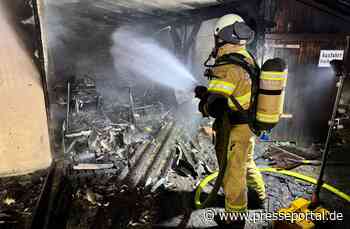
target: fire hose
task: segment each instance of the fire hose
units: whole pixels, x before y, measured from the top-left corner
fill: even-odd
[[[197,187],[195,194],[195,206],[197,209],[204,208],[208,206],[208,199],[210,198],[215,199],[217,193],[218,192],[214,193],[215,189],[210,193],[208,198],[202,203],[200,199],[201,194],[204,187],[210,182],[214,179],[217,178],[220,171],[217,171],[207,176],[201,181]],[[279,170],[275,168],[269,167],[266,167],[257,169],[261,172],[274,173],[290,176],[303,181],[313,184],[317,184],[317,180],[313,178],[300,173],[295,172],[286,170]],[[322,188],[323,188],[329,191],[348,202],[350,202],[350,195],[347,194],[338,189],[333,186],[326,183],[323,183]],[[219,179],[217,179],[216,183],[217,183]]]
[[[224,177],[225,171],[227,164],[227,159],[226,154],[222,154],[220,160],[218,157],[220,168],[220,170],[208,176],[202,180],[197,188],[196,194],[195,197],[195,202],[196,208],[202,208],[210,205],[216,198],[218,192],[220,188]],[[225,123],[230,122],[229,117],[227,112],[224,112],[222,119],[222,123],[221,121],[219,125],[223,125],[221,127],[223,130],[223,137],[222,135],[224,145],[228,145],[229,141],[230,130],[222,127],[225,126]],[[200,195],[203,188],[212,180],[216,178],[217,177],[214,187],[212,191],[207,198],[201,205],[200,201]],[[197,206],[197,202],[199,203]]]

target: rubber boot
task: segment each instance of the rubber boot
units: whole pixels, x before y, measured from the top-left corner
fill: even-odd
[[[258,194],[254,189],[248,188],[248,209],[254,210],[259,209],[265,210],[266,208],[267,203],[266,199],[260,199]]]

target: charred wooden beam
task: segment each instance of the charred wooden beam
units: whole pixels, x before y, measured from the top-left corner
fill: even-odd
[[[47,43],[44,39],[43,41],[44,35],[42,34],[46,31],[43,31],[42,26],[43,26],[41,22],[43,10],[42,8],[43,6],[42,0],[32,0],[35,26],[35,30],[36,32],[34,33],[35,39],[35,45],[38,51],[38,59],[36,59],[38,62],[39,69],[41,74],[42,83],[44,91],[45,99],[47,114],[48,119],[50,119],[50,115],[49,110],[50,103],[48,91],[48,87],[47,68],[45,60],[45,58],[47,55],[47,49],[46,45]]]
[[[269,40],[276,40],[291,41],[312,40],[323,41],[336,40],[343,39],[345,40],[347,36],[349,36],[350,34],[339,33],[335,34],[320,34],[302,33],[273,33],[269,34],[266,34],[265,38]]]
[[[57,163],[53,162],[45,181],[33,218],[31,226],[32,229],[54,229],[65,228],[69,213],[69,205],[71,204],[72,192],[72,187],[70,183],[64,175],[63,165],[59,162]]]
[[[256,21],[258,16],[258,12],[261,0],[250,0],[246,1],[232,1],[220,4],[221,5],[216,5],[205,7],[200,8],[192,10],[184,10],[177,13],[172,16],[167,22],[167,23],[175,26],[198,21],[203,21],[221,17],[226,14],[232,13],[236,13],[241,15],[246,21],[250,26],[255,27]]]
[[[350,21],[349,11],[343,10],[341,9],[343,8],[337,8],[335,9],[324,3],[319,2],[321,1],[309,0],[297,0],[295,1],[300,2],[306,5],[319,10],[323,12],[327,13],[331,15],[342,19],[348,21]]]
[[[349,77],[350,71],[350,35],[346,37],[346,42],[347,40],[346,47],[346,52],[344,56],[345,56],[345,64],[347,77]]]

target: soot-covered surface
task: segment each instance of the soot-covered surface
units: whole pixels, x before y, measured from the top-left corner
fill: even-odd
[[[213,222],[204,220],[205,211],[194,209],[193,204],[194,190],[198,182],[213,171],[217,166],[210,137],[208,133],[210,122],[203,121],[195,129],[194,134],[189,136],[183,131],[187,128],[181,124],[181,118],[177,122],[176,128],[181,130],[174,133],[175,139],[170,146],[170,158],[163,158],[164,153],[154,155],[170,162],[157,164],[165,168],[164,172],[145,180],[134,186],[132,182],[121,182],[119,173],[102,173],[80,177],[70,176],[65,184],[66,188],[61,189],[63,195],[71,196],[71,202],[65,210],[67,217],[66,228],[163,228],[167,227],[184,228],[206,228],[217,225]],[[16,221],[14,228],[28,228],[34,207],[39,196],[46,172],[28,176],[1,180],[1,220],[8,223]],[[284,175],[264,173],[264,177],[268,196],[268,202],[265,211],[273,212],[282,207],[287,207],[291,201],[299,197],[310,199],[314,186]],[[344,192],[349,193],[349,181],[345,178],[349,176],[346,164],[340,165],[334,162],[345,160],[344,148],[339,148],[331,155],[332,164],[326,169],[326,181],[333,184]],[[349,224],[349,206],[345,201],[326,191],[321,191],[322,205],[329,210],[343,213],[345,221],[332,223],[332,228],[346,228]],[[317,178],[318,167],[306,166],[301,166],[292,170]],[[255,157],[259,158],[270,146],[265,143],[257,143]],[[247,222],[246,228],[265,228],[272,223],[263,221],[258,223]],[[222,210],[224,202],[224,197],[220,193],[214,207]],[[257,159],[258,166],[266,166],[266,161],[262,159]],[[140,163],[141,167],[149,165],[144,157]],[[250,195],[249,207],[253,208],[252,196]],[[210,186],[205,189],[204,198],[210,190]],[[145,169],[140,169],[139,173],[147,173]],[[9,204],[12,198],[17,202]]]
[[[21,176],[13,177],[0,178],[0,228],[29,228],[31,224],[32,218],[35,211],[35,208],[39,199],[42,188],[48,171],[44,170],[26,175]]]
[[[205,211],[195,210],[193,207],[194,190],[196,183],[208,173],[199,173],[193,177],[187,169],[185,173],[179,171],[175,163],[168,172],[164,183],[155,190],[152,185],[131,189],[126,186],[116,187],[113,188],[113,178],[106,183],[109,188],[100,184],[95,186],[93,193],[99,194],[92,194],[89,187],[92,183],[84,187],[85,192],[80,189],[76,195],[80,196],[73,205],[76,208],[71,215],[70,228],[84,228],[84,225],[90,228],[94,225],[98,228],[151,228],[170,227],[183,228],[187,227],[192,228],[204,228],[217,225],[213,222],[209,222],[204,219]],[[299,197],[310,199],[314,188],[313,185],[282,175],[270,174],[264,174],[268,196],[268,203],[265,211],[273,212],[283,207],[287,207],[291,201]],[[349,208],[345,201],[327,192],[322,191],[323,206],[331,211],[335,210],[344,214],[344,222],[333,222],[334,228],[344,228],[348,223]],[[299,172],[313,176],[316,176],[318,170],[311,167],[306,166],[295,169]],[[263,221],[258,223],[248,222],[246,228],[264,228],[272,222]],[[212,207],[223,208],[223,196],[220,194],[217,201]],[[195,159],[200,160],[204,154],[198,153],[193,155]],[[74,226],[74,222],[80,222],[80,227]],[[344,188],[338,182],[338,188]],[[254,204],[250,202],[250,207],[254,208]],[[207,195],[203,193],[203,198]],[[89,195],[95,196],[97,197],[89,197]]]
[[[211,141],[211,120],[204,119],[189,127],[187,122],[188,110],[183,108],[188,104],[184,104],[170,117],[176,117],[176,121],[171,119],[166,122],[176,122],[172,128],[167,124],[156,133],[148,140],[144,140],[128,150],[129,157],[127,165],[111,172],[96,172],[88,174],[70,174],[70,188],[65,189],[67,196],[72,196],[71,206],[67,211],[67,228],[164,228],[168,227],[179,228],[205,228],[216,226],[216,222],[205,220],[205,210],[194,210],[194,191],[198,182],[217,168],[214,150]],[[299,197],[310,198],[315,186],[280,174],[264,173],[268,197],[268,201],[265,211],[273,212],[282,207],[288,207],[291,201]],[[335,210],[344,214],[344,222],[334,222],[334,228],[344,228],[348,223],[349,208],[345,201],[327,192],[322,191],[323,206],[332,211]],[[346,164],[340,166],[336,164],[328,166],[326,180],[348,193],[349,181],[343,178],[348,177]],[[255,156],[258,165],[264,167],[268,161],[260,158],[272,147],[270,143],[257,142]],[[301,166],[293,170],[316,178],[319,170],[317,166]],[[332,152],[333,161],[346,159],[344,147],[339,147]],[[295,148],[292,144],[280,146],[293,153],[305,156],[306,149]],[[247,222],[246,228],[266,228],[272,222],[262,221],[257,223]],[[212,207],[223,210],[224,202],[222,192]],[[249,195],[249,208],[254,209],[253,195]],[[208,186],[204,191],[203,197],[207,196],[212,186]],[[315,160],[319,154],[312,155]],[[337,170],[342,170],[341,177]],[[146,147],[149,140],[151,145]],[[109,152],[100,152],[105,155]],[[166,137],[169,133],[171,137]],[[342,154],[345,158],[341,159]]]

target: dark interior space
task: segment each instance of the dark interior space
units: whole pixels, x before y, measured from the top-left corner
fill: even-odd
[[[350,69],[350,0],[327,1],[319,0],[155,0],[3,0],[0,4],[0,31],[4,39],[0,47],[0,99],[3,108],[0,117],[0,228],[18,229],[65,228],[69,229],[136,228],[224,228],[216,218],[207,218],[210,213],[220,216],[227,211],[230,200],[228,190],[242,187],[242,201],[246,204],[245,211],[250,217],[242,228],[350,228],[350,157],[348,153],[350,144],[350,85],[348,80]],[[220,51],[227,43],[215,32],[223,15],[240,15],[245,26],[254,31],[254,36],[243,46],[253,57],[259,69],[259,88],[255,92],[253,77],[249,84],[249,99],[256,95],[259,110],[259,95],[279,96],[278,124],[274,127],[256,131],[252,119],[247,127],[253,135],[248,140],[253,146],[244,146],[242,150],[253,149],[252,162],[263,178],[266,196],[261,204],[258,194],[248,179],[251,167],[243,167],[245,172],[236,171],[229,177],[230,164],[223,166],[224,159],[218,158],[220,134],[218,120],[225,122],[225,115],[215,119],[211,113],[206,118],[201,107],[202,98],[196,92],[197,86],[203,86],[213,95],[212,85],[221,80],[215,74],[207,78],[204,63],[215,47]],[[328,220],[300,220],[295,222],[266,218],[267,214],[286,212],[309,214],[324,212]],[[230,142],[246,133],[241,129],[234,134],[230,133],[226,148],[225,163],[232,163],[237,154],[233,149],[244,141]],[[286,64],[286,70],[262,70],[265,62],[281,58]],[[285,82],[278,95],[263,88],[265,80],[269,80],[270,86],[283,78]],[[229,83],[225,81],[221,89],[244,87],[245,83]],[[248,177],[227,185],[238,173]],[[219,190],[213,201],[203,207],[206,199],[210,199],[215,189]],[[340,220],[328,219],[332,212],[341,216]],[[253,75],[245,68],[239,65],[248,79]],[[271,99],[265,107],[268,112],[275,105]],[[236,30],[232,30],[232,36],[241,36]],[[246,153],[237,161],[245,161]],[[236,124],[229,124],[232,132]],[[233,220],[233,226],[241,221]]]

